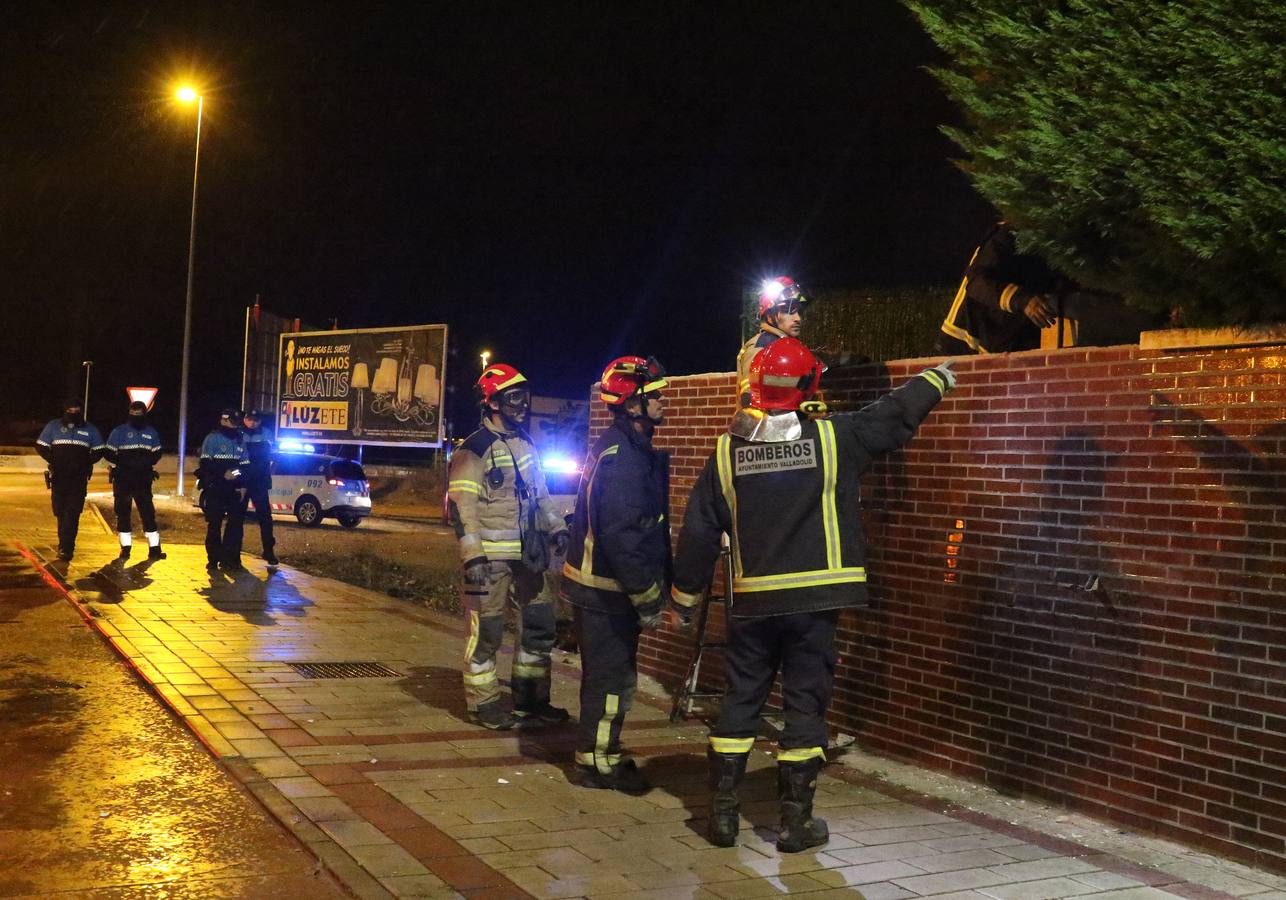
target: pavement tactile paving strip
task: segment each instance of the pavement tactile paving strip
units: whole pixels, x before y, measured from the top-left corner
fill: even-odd
[[[459,622],[389,598],[288,568],[271,575],[256,563],[237,579],[206,574],[202,547],[170,546],[164,562],[94,569],[95,561],[114,557],[114,541],[87,515],[76,560],[63,576],[72,596],[119,651],[234,774],[359,897],[736,898],[794,894],[891,900],[920,896],[1030,900],[1091,895],[1102,900],[1139,900],[1179,896],[1204,900],[1234,896],[1053,838],[914,802],[842,767],[829,767],[819,781],[817,808],[830,824],[832,840],[818,851],[784,856],[775,851],[775,766],[762,744],[754,753],[743,791],[743,830],[736,848],[712,848],[703,838],[705,795],[704,726],[668,724],[664,697],[641,697],[630,714],[624,737],[657,786],[641,799],[575,787],[568,779],[574,740],[570,729],[496,734],[466,722],[458,665],[463,643]],[[369,660],[403,673],[398,678],[306,679],[288,662]],[[554,701],[575,711],[579,672],[570,665],[556,665]],[[38,556],[50,557],[48,547],[23,534]],[[1275,892],[1236,892],[1269,900]]]

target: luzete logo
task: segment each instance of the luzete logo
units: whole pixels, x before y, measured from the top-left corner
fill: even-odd
[[[279,418],[279,428],[331,431],[344,430],[348,428],[348,402],[304,402],[287,400],[282,402]]]
[[[812,438],[794,441],[775,443],[753,444],[735,448],[735,475],[745,475],[801,469],[817,468],[815,444]]]

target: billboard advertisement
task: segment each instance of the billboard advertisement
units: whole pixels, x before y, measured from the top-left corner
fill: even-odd
[[[447,329],[444,324],[385,328],[283,333],[279,340],[279,371],[276,400],[278,439],[296,439],[324,443],[381,446],[441,447],[444,438],[443,413]]]

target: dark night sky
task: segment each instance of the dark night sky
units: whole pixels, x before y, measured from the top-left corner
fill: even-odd
[[[0,4],[0,288],[15,415],[52,416],[84,357],[96,360],[91,417],[113,425],[124,382],[161,385],[160,424],[175,419],[191,183],[193,114],[168,99],[175,74],[193,72],[207,91],[198,212],[193,407],[199,417],[238,395],[243,308],[260,292],[273,312],[354,327],[446,321],[451,326],[457,374],[473,371],[482,346],[527,371],[539,392],[580,396],[607,360],[621,352],[655,352],[675,373],[730,369],[736,352],[738,294],[763,275],[784,271],[816,288],[937,282],[956,278],[990,213],[948,161],[953,149],[936,128],[954,114],[923,68],[937,57],[907,12],[891,1],[855,3],[565,5],[561,4],[95,4]]]

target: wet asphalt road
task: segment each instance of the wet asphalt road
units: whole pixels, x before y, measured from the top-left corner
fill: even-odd
[[[6,538],[0,541],[0,897],[91,896],[97,898],[320,898],[345,896],[324,873],[317,875],[313,858],[223,772],[202,746],[164,709],[56,590],[45,583]],[[18,529],[48,517],[47,496],[6,477],[0,483],[0,521]]]

